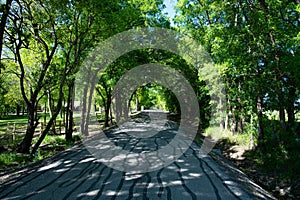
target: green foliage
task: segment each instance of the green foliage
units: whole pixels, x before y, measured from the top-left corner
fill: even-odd
[[[142,106],[144,106],[145,109],[151,109],[166,110],[167,107],[165,99],[165,95],[164,93],[165,89],[161,86],[153,84],[146,84],[148,85],[144,85],[137,89],[137,90],[135,93],[135,95],[137,95],[140,108]],[[135,101],[135,99],[132,99],[132,101]]]
[[[12,168],[20,166],[27,164],[27,162],[29,159],[28,155],[19,154],[15,152],[3,152],[1,153],[0,154],[0,169],[6,169],[12,167]]]
[[[247,152],[246,156],[250,157],[255,158],[255,163],[258,168],[263,171],[274,174],[278,180],[298,180],[300,177],[299,169],[300,165],[300,142],[297,142],[296,137],[288,134],[284,134],[280,135],[285,138],[283,142],[279,142],[273,138],[266,141],[263,147],[255,151]]]
[[[243,132],[245,128],[245,124],[250,123],[251,115],[254,115],[255,123],[260,126],[258,122],[262,120],[263,116],[259,115],[262,109],[273,111],[283,109],[288,110],[290,120],[293,124],[293,112],[299,109],[295,103],[299,98],[299,61],[298,34],[300,30],[299,25],[299,18],[298,5],[291,1],[251,1],[243,2],[237,1],[179,0],[177,4],[177,14],[175,20],[178,30],[191,36],[200,42],[211,55],[217,64],[223,66],[222,73],[225,85],[227,104],[227,111],[228,123],[235,132]],[[258,95],[263,99],[263,105],[258,107]]]
[[[62,150],[70,148],[73,144],[74,143],[66,142],[65,139],[61,136],[46,136],[45,140],[43,142],[44,147],[40,148],[37,152],[33,157],[30,157],[30,155],[17,153],[15,151],[11,150],[6,150],[1,152],[0,155],[0,171],[2,170],[6,170],[18,168],[27,165],[31,163],[37,162],[41,160],[49,157],[53,155]],[[76,142],[80,141],[82,137],[81,135],[74,135],[73,137],[73,141]]]
[[[220,130],[220,128],[218,127],[210,127],[206,129],[205,128],[204,134],[207,135],[208,135],[220,141],[221,141],[225,139],[228,143],[237,145],[246,148],[244,149],[249,149],[250,145],[251,136],[251,132],[247,132],[240,134],[235,134],[231,132],[228,130]]]

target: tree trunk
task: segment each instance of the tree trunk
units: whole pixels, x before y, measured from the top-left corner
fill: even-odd
[[[67,70],[65,67],[63,74],[65,75],[63,75],[61,83],[60,82],[59,94],[58,103],[57,101],[56,109],[46,126],[42,133],[37,142],[32,149],[31,155],[32,153],[32,155],[35,154],[35,153],[46,136],[54,122],[56,118],[59,114],[62,106],[63,94],[63,87],[65,83],[66,76],[66,72]]]
[[[68,91],[67,106],[66,104],[65,111],[65,118],[64,116],[65,120],[65,137],[66,141],[69,141],[70,140],[68,132],[69,130],[69,122],[68,124],[69,118],[69,111],[71,110],[69,110],[71,98],[70,95],[70,87],[69,85]]]
[[[35,103],[31,101],[31,105],[28,105],[27,109],[28,119],[27,127],[25,136],[23,140],[19,146],[17,150],[20,153],[30,153],[30,149],[32,142],[33,136],[36,128],[38,124],[38,120],[36,116],[36,111]]]
[[[258,124],[258,140],[262,141],[264,138],[263,120],[263,113],[262,98],[261,94],[259,93],[257,97],[257,108]]]
[[[49,89],[47,92],[48,102],[48,106],[50,118],[52,117],[52,111],[51,98],[51,92]]]
[[[89,84],[90,82],[88,81],[84,86],[83,91],[81,105],[80,122],[80,132],[85,135],[88,135],[87,130],[85,130],[86,119],[87,111],[87,100],[88,90],[90,85]],[[90,79],[90,75],[91,73],[90,69],[87,69],[87,73],[85,77],[86,80],[88,80]]]
[[[107,94],[107,99],[105,107],[105,120],[104,127],[108,127],[109,125],[109,121],[110,115],[109,117],[111,102],[111,95],[109,94]]]
[[[73,125],[73,116],[74,98],[74,86],[75,80],[72,80],[71,84],[69,86],[68,91],[68,95],[66,113],[66,122],[65,137],[66,141],[72,141]]]
[[[119,88],[116,88],[115,92],[115,107],[113,107],[115,112],[113,113],[115,113],[116,121],[117,123],[122,122],[119,120],[123,120],[122,118],[122,114],[123,112],[121,102],[122,104],[121,98],[120,91],[116,91]]]
[[[284,130],[286,130],[286,126],[285,113],[284,106],[283,108],[282,102],[279,102],[279,116],[281,128]]]
[[[57,107],[55,112],[51,118],[50,119],[46,126],[37,142],[34,146],[31,153],[32,155],[35,154],[35,153],[44,139],[47,134],[53,125],[55,120],[59,113],[62,105],[62,98],[63,97],[59,98]]]
[[[228,130],[229,117],[227,112],[225,118],[224,129],[227,130]]]
[[[44,107],[45,105],[44,110],[44,124],[46,124],[47,116],[47,104],[45,101],[45,103]]]
[[[17,105],[16,110],[16,114],[19,118],[21,110],[21,107],[18,103]]]
[[[11,9],[12,0],[6,0],[6,4],[2,6],[4,6],[4,7],[1,18],[0,27],[0,62],[1,64],[2,56],[3,42],[4,34],[6,26],[6,23],[9,15],[10,7]],[[0,66],[0,72],[1,74],[1,70],[2,66]]]
[[[291,85],[289,90],[288,101],[287,109],[288,121],[288,126],[291,130],[292,129],[294,128],[295,120],[295,109],[294,104],[296,97],[296,89],[294,85],[294,81],[291,81]]]
[[[298,125],[296,129],[296,134],[299,138],[300,136],[300,122],[298,122]]]
[[[139,102],[137,94],[136,93],[135,98],[136,110],[138,113],[139,109]]]
[[[291,129],[295,128],[294,127],[295,121],[295,117],[294,106],[290,106],[287,108],[288,122],[288,127]]]
[[[96,82],[97,74],[99,72],[95,71],[97,72],[93,72],[93,75],[91,81],[89,93],[87,108],[85,117],[86,117],[84,125],[85,135],[89,135],[89,130],[88,128],[90,120],[90,113],[92,106],[92,104],[95,102],[92,102],[93,98],[93,94],[95,89],[96,84],[95,80]]]
[[[54,117],[53,116],[53,102],[51,92],[49,89],[47,92],[48,102],[47,100],[49,112],[50,118]],[[53,124],[52,122],[52,133],[55,134],[56,134],[55,124],[55,120]]]

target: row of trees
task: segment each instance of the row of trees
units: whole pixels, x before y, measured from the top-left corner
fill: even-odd
[[[122,56],[112,63],[108,69],[103,72],[95,89],[98,96],[96,99],[97,103],[103,107],[105,112],[105,126],[110,126],[110,114],[115,111],[112,109],[113,101],[117,101],[117,97],[113,97],[113,90],[120,78],[129,70],[137,66],[152,63],[158,63],[172,67],[184,76],[189,82],[193,88],[198,98],[199,104],[201,104],[201,119],[202,129],[207,127],[209,123],[209,98],[207,89],[205,87],[205,83],[199,79],[197,70],[187,63],[184,59],[177,55],[163,50],[155,49],[144,49],[133,51]],[[165,109],[171,112],[179,114],[181,109],[178,101],[173,93],[170,89],[154,83],[143,84],[131,95],[131,99],[129,101],[129,105],[123,105],[126,107],[132,105],[132,110],[140,110],[142,105],[147,109],[155,108],[158,109]],[[134,82],[135,77],[132,78]],[[164,20],[158,20],[161,22]],[[156,24],[157,27],[160,24]],[[174,80],[168,80],[171,82]],[[167,24],[167,22],[163,24]]]
[[[177,14],[175,20],[179,30],[190,35],[201,43],[211,55],[218,66],[226,84],[227,111],[223,125],[234,132],[243,132],[247,124],[255,123],[258,130],[258,139],[264,139],[264,115],[265,111],[278,111],[281,130],[291,133],[300,133],[300,123],[296,129],[295,125],[295,115],[299,110],[299,106],[300,84],[299,80],[300,72],[300,53],[299,49],[300,35],[300,2],[297,0],[272,0],[242,1],[236,0],[232,1],[188,0],[179,0],[177,4]]]
[[[1,104],[6,106],[1,108],[3,113],[9,111],[8,107],[15,108],[26,107],[28,122],[25,136],[18,148],[18,152],[34,154],[50,129],[62,109],[64,101],[66,105],[66,140],[72,140],[73,121],[74,87],[75,76],[82,62],[90,51],[100,42],[117,33],[139,26],[152,26],[163,16],[159,12],[163,5],[161,1],[155,1],[147,3],[137,0],[129,2],[120,0],[110,1],[100,1],[96,0],[80,1],[65,0],[61,1],[41,0],[9,0],[1,5],[1,52]],[[31,149],[34,132],[39,122],[38,110],[41,104],[46,104],[50,112],[50,119],[37,142]],[[101,85],[104,89],[106,83]],[[107,100],[108,93],[104,96]]]
[[[28,124],[25,136],[17,151],[25,153],[35,153],[61,111],[65,106],[66,132],[66,141],[72,140],[75,77],[83,61],[91,50],[104,40],[117,33],[140,26],[161,27],[171,28],[169,20],[162,12],[164,7],[163,1],[149,1],[145,2],[138,0],[126,1],[120,0],[104,1],[92,0],[82,1],[64,0],[60,1],[40,0],[7,0],[1,7],[0,53],[1,57],[0,91],[1,113],[15,109],[19,112],[24,106],[28,116]],[[258,128],[258,139],[264,139],[264,110],[279,111],[281,130],[300,132],[300,125],[295,128],[295,114],[298,110],[300,81],[296,78],[300,75],[299,64],[299,36],[300,5],[298,1],[277,0],[239,1],[178,0],[175,20],[176,30],[189,35],[200,43],[212,57],[225,83],[227,110],[221,125],[235,132],[243,132],[247,124],[255,124]],[[102,75],[95,87],[97,103],[105,109],[105,126],[109,126],[112,107],[112,92],[115,85],[125,72],[139,65],[156,62],[172,66],[184,75],[190,83],[198,97],[201,115],[201,129],[209,125],[210,111],[208,91],[202,78],[198,76],[198,71],[192,67],[182,58],[169,52],[155,49],[144,49],[131,52],[117,59]],[[175,96],[168,89],[153,85],[145,85],[136,91],[132,98],[150,107],[155,102],[174,112],[181,112]],[[50,119],[36,144],[31,149],[33,134],[39,122],[38,110],[42,104],[50,110]],[[161,100],[145,99],[146,96],[153,95],[155,87],[160,93]],[[86,123],[82,123],[81,132],[86,133]],[[81,116],[81,120],[87,121],[86,116]]]

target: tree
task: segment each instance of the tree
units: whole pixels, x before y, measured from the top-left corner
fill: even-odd
[[[8,46],[14,54],[18,65],[17,70],[19,74],[20,87],[22,95],[27,107],[28,123],[25,137],[19,146],[18,151],[24,153],[29,153],[34,132],[39,122],[38,123],[39,118],[37,112],[38,103],[44,94],[42,90],[46,83],[46,79],[49,74],[49,69],[56,66],[55,65],[53,60],[60,42],[59,34],[60,28],[56,21],[58,17],[56,10],[59,5],[46,1],[43,2],[39,1],[16,1],[11,11],[10,22],[7,33],[10,46]],[[38,141],[32,149],[32,153],[34,153],[51,127],[53,122],[61,109],[63,93],[63,88],[67,74],[67,68],[60,68],[56,75],[61,77],[59,85],[59,97],[53,115],[46,126]]]
[[[250,123],[252,112],[256,113],[256,121],[258,129],[258,138],[264,140],[264,130],[263,126],[264,110],[269,109],[278,110],[282,128],[286,128],[284,116],[285,109],[289,109],[288,110],[291,126],[294,118],[293,113],[295,100],[297,99],[296,86],[291,71],[297,67],[288,60],[294,60],[298,54],[298,50],[296,46],[295,39],[299,30],[299,15],[296,10],[297,2],[289,1],[248,1],[244,2],[238,1],[230,1],[182,0],[177,3],[178,14],[175,22],[180,26],[180,31],[185,32],[200,42],[212,56],[216,63],[225,66],[223,73],[224,80],[226,84],[227,101],[227,119],[231,121],[231,127],[233,131],[243,132],[244,123]],[[285,96],[289,96],[288,101]],[[289,105],[288,108],[284,105]]]
[[[0,4],[0,12],[3,14],[1,14],[0,31],[0,71],[1,73],[1,68],[3,68],[2,59],[2,54],[5,31],[7,22],[9,15],[10,10],[13,0],[6,0],[6,3],[4,4]]]

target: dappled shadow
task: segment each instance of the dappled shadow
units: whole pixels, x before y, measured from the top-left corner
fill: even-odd
[[[244,162],[240,164],[250,177],[263,187],[272,192],[273,195],[279,198],[284,198],[299,199],[300,197],[300,152],[300,143],[298,143],[292,135],[286,135],[282,141],[279,141],[275,138],[268,138],[263,145],[259,146],[252,150],[246,150],[243,156],[246,158]]]
[[[224,199],[251,198],[253,197],[238,186],[233,178],[225,174],[222,170],[213,160],[210,156],[200,156],[200,147],[193,143],[176,161],[165,167],[157,170],[142,173],[138,171],[130,170],[126,172],[119,171],[109,167],[96,158],[87,150],[83,144],[79,145],[45,160],[41,163],[27,168],[12,178],[7,181],[0,186],[0,199],[123,199],[213,199]],[[115,144],[125,149],[137,148],[135,151],[139,153],[152,151],[158,149],[157,145],[166,145],[174,138],[171,133],[174,125],[154,136],[149,137],[144,140],[132,141],[135,137],[127,137],[130,130],[124,130],[120,129],[118,133],[110,130],[105,134],[110,137]],[[102,141],[99,141],[101,145],[94,145],[97,135],[90,138],[87,142],[96,151],[102,148],[106,148]],[[120,163],[127,161],[116,155],[112,157],[113,162]],[[152,138],[157,138],[162,141],[157,143],[150,142]],[[138,127],[132,127],[134,131]]]
[[[272,133],[266,132],[264,142],[252,149],[246,149],[238,153],[236,149],[232,147],[238,144],[233,143],[228,139],[221,139],[214,148],[220,149],[221,154],[232,162],[242,171],[237,179],[240,179],[241,183],[246,185],[248,181],[243,181],[244,177],[243,172],[255,182],[265,189],[271,192],[276,198],[288,198],[295,199],[300,198],[300,186],[299,182],[300,172],[299,170],[300,166],[300,143],[297,143],[296,136],[289,133],[280,133],[277,137],[270,131]],[[233,157],[232,154],[239,154],[239,157]],[[224,164],[224,160],[216,155]],[[228,169],[231,163],[226,163]],[[235,170],[233,170],[235,175],[239,173]],[[282,137],[282,141],[278,139]]]
[[[230,158],[231,154],[238,152],[232,148],[232,147],[236,145],[236,143],[232,142],[227,138],[221,138],[217,143],[214,148],[217,149],[221,149],[222,151],[222,155],[223,155],[228,158]]]
[[[35,167],[28,173],[24,173],[6,183],[1,185],[0,190],[0,199],[19,199],[21,198],[28,199],[32,198],[37,199],[63,199],[67,198],[72,199],[79,199],[83,198],[96,199],[115,199],[142,199],[146,198],[155,199],[216,199],[220,194],[227,195],[229,198],[234,196],[227,188],[222,185],[222,181],[218,179],[215,173],[210,169],[208,165],[195,157],[191,158],[194,153],[192,149],[188,151],[179,159],[173,164],[163,169],[157,171],[146,173],[127,173],[114,170],[99,162],[86,150],[81,146],[72,150],[60,154],[54,157],[46,163],[40,166]]]

